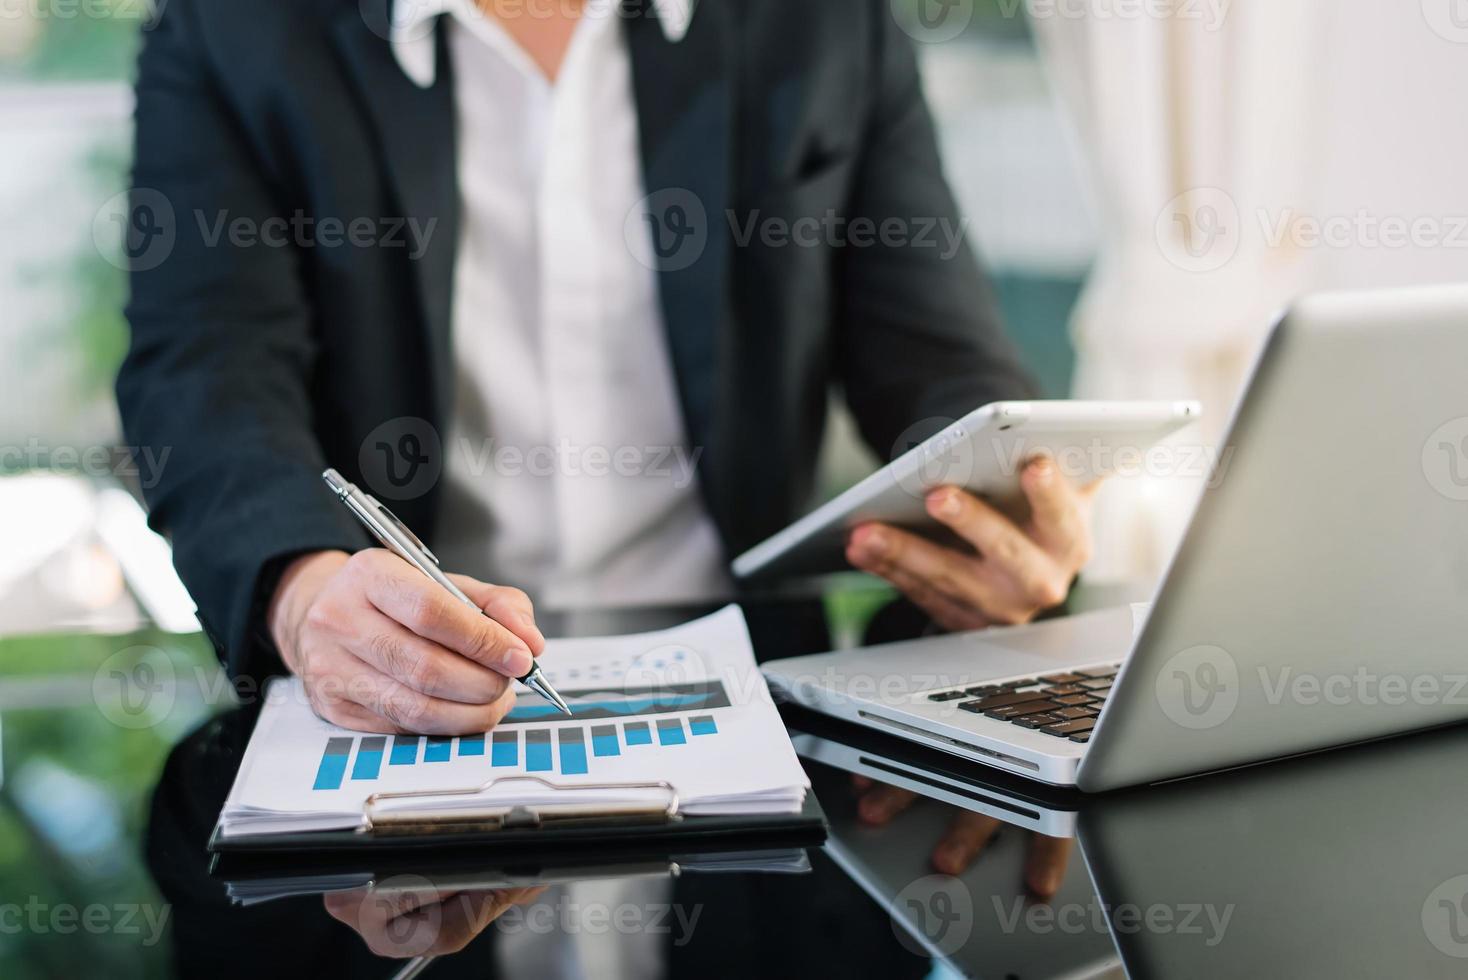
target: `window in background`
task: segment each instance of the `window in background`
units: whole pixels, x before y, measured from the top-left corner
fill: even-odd
[[[947,176],[966,220],[965,235],[992,279],[1006,324],[1047,399],[1069,397],[1075,357],[1068,333],[1070,315],[1097,247],[1097,224],[1087,200],[1076,149],[1047,78],[1020,0],[892,0],[893,15],[917,44],[927,97],[934,115]],[[867,474],[878,463],[860,442],[842,405],[835,408],[823,469],[821,496],[829,498]]]
[[[147,11],[142,0],[20,0],[0,3],[0,332],[0,577],[0,723],[4,733],[0,788],[0,894],[47,909],[132,906],[157,916],[166,912],[136,850],[152,784],[170,744],[210,711],[228,688],[210,684],[218,667],[201,638],[138,625],[144,610],[165,621],[169,630],[191,630],[187,616],[158,615],[150,591],[177,608],[176,580],[163,557],[163,572],[124,567],[151,553],[139,510],[115,485],[118,427],[110,386],[126,342],[120,227],[108,220],[106,204],[127,188],[132,66]],[[78,929],[68,934],[27,929],[0,939],[0,975],[13,980],[57,976],[155,977],[168,975],[168,939],[148,944],[131,935]],[[145,700],[123,702],[119,678],[131,679]]]
[[[1087,201],[1075,146],[1065,125],[1025,17],[1025,5],[1015,0],[896,0],[910,11],[901,19],[918,42],[927,94],[936,120],[947,175],[968,223],[969,238],[992,276],[1008,326],[1040,384],[1043,398],[1065,398],[1070,394],[1075,355],[1068,336],[1069,317],[1097,247],[1096,224]]]

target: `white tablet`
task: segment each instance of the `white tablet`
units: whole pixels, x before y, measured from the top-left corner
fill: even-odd
[[[925,512],[925,494],[941,485],[960,486],[1008,510],[1024,509],[1019,476],[1027,461],[1045,453],[1054,458],[1061,472],[1080,486],[1122,471],[1144,468],[1150,451],[1158,442],[1201,416],[1197,402],[1116,402],[1036,401],[993,403],[978,409],[913,448],[836,498],[735,559],[732,570],[739,579],[776,574],[815,574],[847,568],[844,556],[846,531],[864,522],[879,521],[942,538],[947,531]]]

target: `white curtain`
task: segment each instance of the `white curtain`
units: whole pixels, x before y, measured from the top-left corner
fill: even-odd
[[[1317,288],[1463,279],[1468,248],[1385,249],[1371,243],[1371,221],[1428,218],[1446,232],[1457,214],[1468,214],[1463,165],[1468,159],[1468,130],[1452,107],[1468,84],[1468,45],[1433,29],[1423,10],[1439,0],[1382,4],[1366,0],[1182,0],[1130,5],[1104,0],[1054,4],[1033,0],[1030,9],[1043,57],[1087,163],[1103,232],[1100,253],[1072,321],[1077,354],[1076,398],[1198,398],[1204,403],[1205,421],[1179,441],[1216,450],[1239,386],[1275,313],[1297,295]],[[1155,474],[1111,482],[1098,501],[1096,578],[1146,578],[1159,573],[1181,532],[1204,480],[1155,467]],[[1315,241],[1311,222],[1324,223],[1337,236],[1331,244]],[[1169,10],[1168,15],[1117,16],[1126,7]],[[1181,450],[1167,459],[1185,473],[1193,471]],[[1446,154],[1457,169],[1436,166]]]

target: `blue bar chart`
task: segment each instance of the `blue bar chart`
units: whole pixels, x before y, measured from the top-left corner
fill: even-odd
[[[414,764],[417,760],[419,739],[411,736],[395,736],[389,764],[394,766]]]
[[[683,725],[681,720],[676,718],[658,720],[657,726],[659,745],[677,745],[686,744]]]
[[[519,756],[518,741],[518,732],[500,730],[492,733],[492,747],[491,764],[495,767],[513,767],[518,765]]]
[[[579,728],[561,728],[558,733],[560,756],[560,773],[567,775],[580,775],[588,773],[584,731]]]
[[[525,767],[527,772],[547,772],[552,770],[551,729],[533,729],[525,731]]]
[[[392,736],[331,737],[326,740],[312,788],[323,791],[340,789],[346,781],[374,781],[395,767],[441,764],[464,758],[476,759],[490,771],[584,775],[594,772],[598,761],[643,752],[677,751],[692,740],[720,734],[713,714],[682,715],[662,713],[661,717],[584,725],[541,726],[503,725],[490,733],[457,738],[436,736]]]
[[[352,780],[371,780],[377,778],[381,767],[386,741],[386,737],[361,738],[351,776]]]
[[[334,737],[328,740],[313,785],[313,790],[334,790],[340,787],[347,768],[347,762],[352,749],[353,739]]]

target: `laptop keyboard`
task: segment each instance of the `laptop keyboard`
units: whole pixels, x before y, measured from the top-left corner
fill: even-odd
[[[938,692],[928,695],[928,700],[938,702],[962,701],[957,706],[961,709],[1079,743],[1087,742],[1121,665],[1117,664],[1000,683]]]

